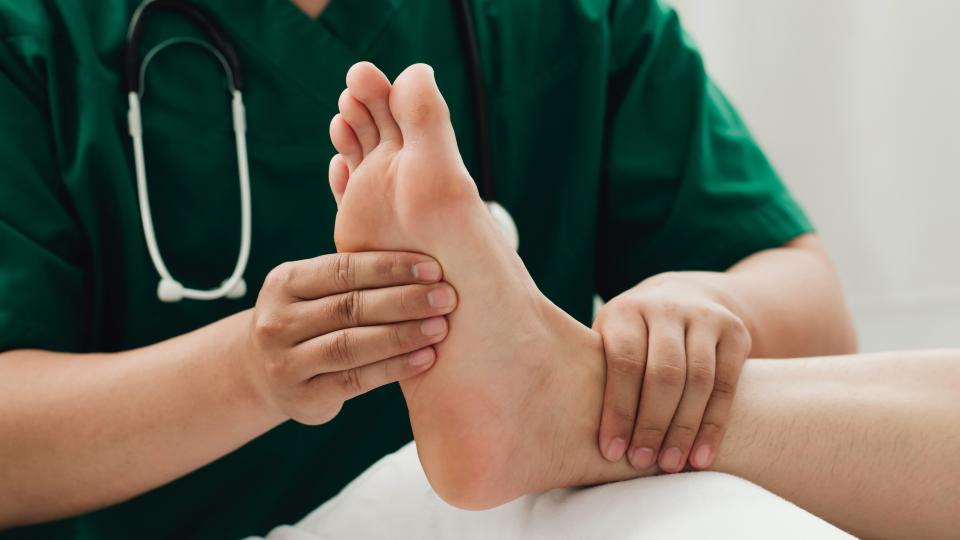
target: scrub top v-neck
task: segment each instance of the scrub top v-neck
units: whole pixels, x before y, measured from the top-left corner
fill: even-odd
[[[448,105],[466,166],[477,171],[466,63],[452,3],[405,0],[333,0],[318,21],[305,16],[287,0],[201,0],[236,42],[244,69],[253,210],[252,252],[245,278],[250,292],[243,299],[163,304],[156,297],[157,276],[149,258],[140,225],[120,68],[124,33],[138,0],[0,2],[0,350],[31,348],[75,352],[107,352],[133,349],[180,335],[252,306],[264,276],[279,263],[331,253],[335,206],[324,177],[333,151],[326,132],[349,66],[360,60],[372,60],[392,78],[415,61],[432,64]],[[514,215],[522,238],[520,254],[542,291],[563,309],[589,324],[595,292],[609,299],[653,274],[670,270],[722,270],[751,253],[786,243],[812,228],[727,100],[705,73],[702,61],[673,12],[656,0],[472,0],[490,112],[497,199]],[[317,428],[288,423],[200,470],[132,500],[87,515],[0,534],[0,538],[238,538],[295,521],[333,495],[376,460],[412,439],[405,406],[396,384],[348,402],[336,420]],[[165,50],[151,63],[143,99],[146,158],[158,242],[172,273],[188,287],[214,288],[232,268],[239,243],[239,193],[228,97],[222,71],[210,57],[185,46]],[[163,15],[145,33],[144,51],[168,37],[197,34],[187,22]]]

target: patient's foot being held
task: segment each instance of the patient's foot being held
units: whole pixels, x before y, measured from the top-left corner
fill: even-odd
[[[402,384],[424,469],[436,491],[450,503],[472,509],[496,506],[523,495],[557,487],[601,482],[638,476],[626,463],[611,464],[602,458],[595,443],[601,405],[604,369],[600,337],[564,313],[540,293],[521,261],[497,229],[461,160],[446,106],[427,65],[409,67],[392,85],[372,64],[355,65],[348,75],[348,89],[340,99],[340,112],[331,125],[331,138],[340,153],[331,165],[331,186],[340,204],[334,235],[339,251],[398,250],[428,253],[441,262],[446,279],[458,290],[460,304],[451,317],[450,335],[438,348],[438,363],[429,373]]]

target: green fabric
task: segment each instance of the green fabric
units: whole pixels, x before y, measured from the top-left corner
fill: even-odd
[[[203,0],[237,42],[245,73],[253,199],[253,239],[245,299],[161,304],[156,297],[157,278],[142,238],[120,72],[123,37],[136,0],[0,2],[0,350],[29,347],[68,351],[117,351],[161,341],[250,307],[265,274],[281,262],[331,252],[334,205],[324,176],[333,151],[326,134],[348,66],[364,58],[376,62],[392,78],[414,61],[432,63],[448,101],[465,161],[476,170],[464,57],[451,3],[404,0],[335,0],[319,21],[310,21],[287,0]],[[671,11],[653,0],[475,0],[474,7],[490,104],[498,198],[514,215],[521,233],[521,255],[545,295],[582,321],[589,322],[594,292],[610,298],[658,271],[691,269],[722,270],[748,254],[782,244],[812,229],[728,102],[706,76],[701,59]],[[349,402],[338,419],[320,428],[286,424],[216,463],[134,500],[78,518],[8,533],[5,537],[146,538],[233,538],[297,520],[382,456],[411,439],[403,400],[395,385]],[[234,149],[225,84],[219,66],[196,48],[176,47],[159,55],[151,66],[144,98],[147,166],[160,246],[174,275],[189,286],[212,287],[230,273],[239,243],[239,202]],[[197,33],[185,22],[164,15],[148,29],[144,50],[168,37]]]

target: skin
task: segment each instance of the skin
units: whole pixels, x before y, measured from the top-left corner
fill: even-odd
[[[861,538],[955,538],[960,521],[960,421],[960,402],[955,398],[960,388],[960,350],[903,352],[793,360],[748,360],[731,413],[726,443],[712,469],[748,479]]]
[[[0,421],[0,440],[18,442],[0,446],[0,528],[72,515],[114,504],[173,480],[216,459],[290,418],[309,424],[323,423],[337,414],[344,400],[380,385],[422,372],[433,363],[433,348],[421,346],[443,338],[442,334],[414,340],[419,323],[387,324],[448,314],[453,305],[412,313],[403,309],[414,297],[422,308],[429,290],[422,287],[429,282],[398,275],[398,258],[411,255],[381,254],[371,262],[364,255],[347,265],[344,258],[286,264],[270,275],[256,308],[179,337],[141,349],[112,354],[71,355],[29,349],[0,353],[0,407],[5,413]],[[391,277],[379,276],[383,291],[346,290],[342,276],[303,280],[304,268],[336,266],[354,268],[367,263],[381,269],[391,267]],[[329,1],[293,0],[309,17],[318,17]],[[174,443],[184,450],[172,456],[157,450]],[[406,336],[403,347],[387,345],[396,336]],[[345,332],[358,326],[378,328]],[[369,318],[360,317],[361,305]],[[371,284],[353,283],[357,289]],[[417,345],[420,351],[405,351]]]
[[[593,327],[602,337],[607,356],[607,381],[598,444],[604,456],[615,463],[626,455],[633,466],[642,471],[657,462],[662,471],[679,473],[687,463],[698,469],[710,467],[720,447],[741,368],[748,355],[773,358],[852,353],[858,348],[855,333],[837,272],[818,237],[807,234],[779,248],[753,254],[726,272],[671,272],[652,277],[607,303],[600,311]],[[359,165],[355,152],[345,152],[331,163],[331,188],[339,203],[351,171]],[[352,138],[345,118],[363,116],[362,106],[348,94],[340,99],[342,114],[332,125],[334,141]],[[316,18],[328,1],[294,0],[307,13]],[[358,134],[365,153],[379,141],[374,130]]]
[[[837,274],[821,242],[815,235],[804,235],[781,248],[757,252],[725,272],[672,272],[651,277],[603,306],[592,328],[602,335],[607,361],[607,380],[599,439],[600,450],[612,462],[627,456],[631,464],[642,470],[656,462],[665,472],[680,472],[687,463],[700,470],[711,466],[719,448],[742,366],[747,357],[777,358],[851,353],[856,351],[856,338]]]
[[[144,348],[113,354],[70,354],[18,349],[0,355],[0,528],[55,519],[109,506],[150,490],[208,464],[291,418],[306,424],[321,424],[336,416],[344,401],[380,386],[430,370],[436,358],[433,346],[446,337],[446,315],[454,309],[458,297],[443,281],[439,265],[427,256],[407,253],[366,253],[354,255],[333,255],[284,264],[269,273],[255,307],[185,335]]]
[[[293,4],[294,4],[304,12],[308,16],[315,19],[319,17],[320,15],[330,3],[330,0],[291,0]]]
[[[721,442],[740,371],[747,356],[774,358],[853,353],[857,348],[856,337],[837,273],[825,249],[816,235],[805,235],[780,248],[756,253],[725,272],[674,272],[652,277],[609,302],[600,311],[593,327],[602,337],[607,354],[607,380],[598,445],[606,458],[616,462],[626,455],[632,465],[642,470],[656,462],[666,472],[680,472],[687,463],[700,470],[711,466]],[[332,191],[339,200],[345,190],[348,174],[358,163],[333,162]],[[330,0],[292,0],[310,17],[317,18]]]
[[[607,366],[600,334],[577,323],[542,296],[485,209],[459,157],[447,110],[428,66],[411,66],[391,86],[374,66],[359,63],[348,75],[348,94],[331,126],[332,140],[341,154],[331,166],[331,183],[340,204],[335,235],[339,249],[389,247],[432,253],[444,266],[446,279],[457,288],[461,303],[451,318],[451,334],[438,348],[439,362],[429,372],[402,382],[424,470],[437,493],[452,505],[470,509],[492,508],[523,495],[558,487],[592,485],[663,472],[654,466],[640,472],[623,459],[613,463],[601,456],[596,444]],[[859,535],[871,537],[948,537],[960,524],[955,510],[960,500],[960,403],[954,398],[960,385],[960,352],[932,352],[795,360],[752,360],[744,364],[740,391],[732,401],[726,443],[711,468],[744,477]]]
[[[220,458],[290,418],[318,424],[335,416],[345,400],[374,388],[429,369],[436,357],[431,345],[444,337],[447,323],[434,320],[434,332],[442,325],[442,334],[414,338],[420,321],[448,314],[454,306],[432,307],[428,297],[443,276],[435,262],[419,254],[372,253],[352,256],[335,256],[286,264],[271,273],[259,295],[257,307],[182,336],[139,349],[109,354],[66,354],[35,349],[0,352],[0,529],[66,517],[113,505],[160,486]],[[330,0],[292,0],[308,17],[317,18]],[[443,305],[457,299],[448,285],[441,285],[447,293]],[[413,267],[420,263],[428,263],[415,275]],[[173,444],[179,452],[164,451]]]

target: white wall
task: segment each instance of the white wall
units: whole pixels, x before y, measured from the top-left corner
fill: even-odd
[[[737,106],[795,195],[810,213],[839,265],[858,324],[863,350],[960,346],[960,214],[956,205],[960,197],[960,23],[960,2],[953,0],[673,0],[686,27],[698,43],[711,73]]]

